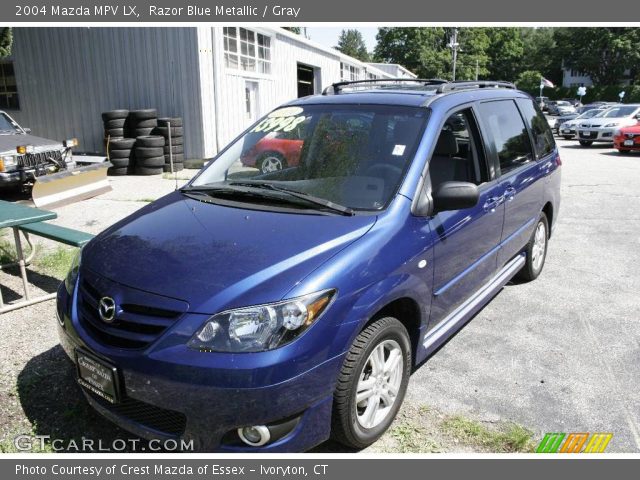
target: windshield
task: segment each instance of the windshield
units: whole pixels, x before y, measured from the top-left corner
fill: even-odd
[[[18,127],[5,113],[0,113],[0,134],[13,134],[19,131]]]
[[[427,117],[427,110],[421,108],[371,105],[346,105],[342,104],[285,107],[275,110],[258,122],[217,157],[184,191],[207,191],[211,195],[226,195],[231,189],[235,201],[269,203],[267,197],[272,196],[301,203],[305,198],[318,205],[323,202],[332,207],[345,207],[351,210],[380,210],[388,204],[397,190],[419,142]],[[261,195],[256,201],[256,193]]]
[[[583,119],[595,117],[601,116],[599,115],[603,113],[603,110],[596,110],[592,109],[585,112],[576,118]]]
[[[556,104],[558,106],[570,106],[571,104],[567,101],[557,101]]]
[[[602,118],[618,118],[627,117],[632,115],[638,110],[638,106],[622,106],[620,107],[614,107],[610,109],[603,113]]]

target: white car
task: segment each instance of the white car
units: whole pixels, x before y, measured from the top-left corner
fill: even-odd
[[[627,104],[609,108],[596,117],[579,123],[578,126],[578,139],[581,146],[589,146],[595,142],[600,142],[613,143],[613,138],[615,131],[621,127],[635,125],[640,118],[640,104]]]
[[[591,109],[572,119],[564,122],[558,127],[558,134],[564,137],[564,139],[569,140],[576,136],[578,125],[588,119],[597,117],[605,111],[605,109]]]

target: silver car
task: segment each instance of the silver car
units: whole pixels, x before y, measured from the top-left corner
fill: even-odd
[[[568,120],[561,123],[558,127],[558,135],[564,137],[564,139],[569,140],[575,137],[577,132],[578,125],[588,119],[597,117],[607,109],[591,109],[574,118]]]
[[[613,143],[614,132],[621,127],[635,125],[640,118],[640,104],[628,104],[626,105],[620,105],[609,108],[596,117],[579,123],[578,126],[578,140],[582,146],[589,146],[595,142],[600,142]]]

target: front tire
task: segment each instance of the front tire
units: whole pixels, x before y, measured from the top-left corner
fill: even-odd
[[[375,321],[359,334],[347,354],[339,376],[334,396],[332,427],[332,438],[348,447],[360,449],[371,445],[388,429],[397,414],[404,398],[411,369],[411,347],[408,333],[403,324],[393,317],[386,317]]]
[[[563,136],[565,140],[570,140],[574,137],[571,135],[565,135]]]
[[[580,140],[579,143],[581,146],[585,147],[589,147],[594,143],[591,141]]]
[[[549,235],[549,227],[547,218],[545,214],[541,214],[526,249],[526,263],[517,275],[521,280],[528,281],[533,281],[539,276],[543,269],[546,258]]]

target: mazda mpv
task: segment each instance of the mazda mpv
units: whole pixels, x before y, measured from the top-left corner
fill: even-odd
[[[235,452],[305,451],[331,437],[352,448],[364,448],[379,438],[391,424],[405,396],[410,373],[479,311],[513,276],[533,281],[543,270],[549,238],[558,215],[561,161],[549,125],[530,96],[503,82],[396,81],[336,83],[320,95],[298,99],[276,109],[242,133],[184,187],[148,205],[99,234],[81,250],[58,294],[57,311],[61,344],[76,366],[77,379],[88,402],[104,417],[145,438],[192,440],[196,449]],[[289,133],[302,141],[298,161],[266,172],[241,160],[257,143],[274,132]]]

